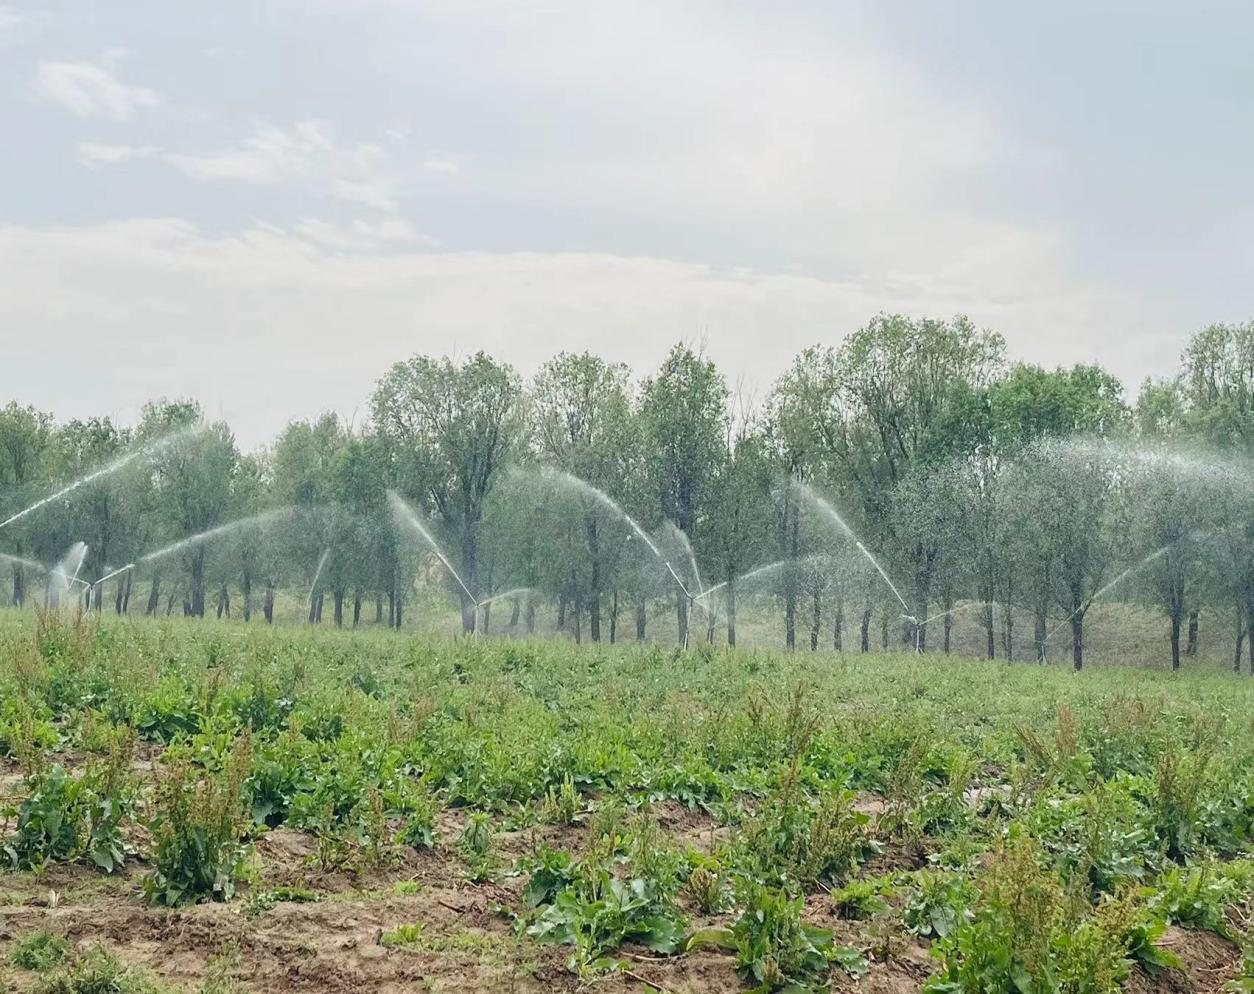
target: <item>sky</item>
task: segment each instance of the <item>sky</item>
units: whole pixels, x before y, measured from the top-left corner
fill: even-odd
[[[418,352],[464,357],[483,349],[528,375],[559,350],[591,350],[647,376],[677,340],[701,346],[748,396],[761,397],[802,347],[837,343],[880,311],[944,317],[962,313],[1005,336],[1011,357],[1046,365],[1102,362],[1134,391],[1145,376],[1172,374],[1189,334],[1209,323],[1254,317],[1254,123],[1248,97],[1254,90],[1254,9],[1245,3],[1077,2],[782,0],[288,0],[0,2],[0,402],[30,403],[63,419],[105,414],[130,423],[148,398],[192,396],[233,427],[246,449],[268,442],[288,420],[332,410],[355,424],[365,420],[373,384],[392,363]]]

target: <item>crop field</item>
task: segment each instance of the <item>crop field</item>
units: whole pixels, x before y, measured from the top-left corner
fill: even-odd
[[[29,612],[0,614],[0,792],[3,802],[0,945],[6,989],[63,994],[166,991],[696,991],[784,990],[1097,992],[1254,990],[1254,962],[1242,950],[1254,886],[1254,680],[1217,671],[1168,674],[1109,667],[1087,671],[939,657],[814,654],[399,636],[392,632],[243,627],[210,621],[75,618]]]

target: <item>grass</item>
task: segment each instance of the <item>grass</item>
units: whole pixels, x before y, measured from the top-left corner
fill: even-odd
[[[1026,994],[1117,990],[1133,972],[1171,968],[1154,943],[1168,924],[1236,935],[1254,896],[1254,681],[1213,668],[1176,674],[1118,668],[1070,669],[930,656],[816,654],[636,645],[578,647],[555,641],[468,640],[141,619],[48,622],[0,611],[0,698],[22,703],[0,713],[0,739],[30,814],[10,817],[1,846],[21,845],[15,865],[74,866],[92,879],[139,870],[93,859],[91,841],[101,806],[115,803],[109,830],[151,864],[147,894],[155,902],[231,901],[252,929],[280,902],[345,899],[319,887],[338,873],[369,881],[359,893],[415,902],[382,943],[448,959],[515,941],[538,955],[556,946],[568,971],[583,977],[632,964],[627,950],[646,945],[654,972],[705,949],[727,950],[726,969],[762,990],[823,985],[830,974],[860,975],[910,940],[931,945],[935,992],[998,990],[1034,977]],[[305,833],[312,853],[294,880],[270,880],[250,852],[274,828]],[[133,777],[94,773],[80,792],[48,787],[58,766],[75,782],[117,761],[119,748],[146,752]],[[470,929],[444,920],[474,893],[494,894],[490,920]],[[49,990],[77,991],[74,971],[113,969],[103,960],[49,966]],[[114,888],[92,891],[76,885],[90,900],[117,901]]]

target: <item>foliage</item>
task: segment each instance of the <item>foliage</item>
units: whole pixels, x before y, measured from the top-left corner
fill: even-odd
[[[174,906],[206,899],[229,900],[234,894],[236,882],[243,876],[247,849],[240,842],[244,824],[242,790],[251,758],[251,737],[243,734],[237,741],[226,766],[216,777],[197,770],[186,761],[175,762],[158,782],[156,810],[152,823],[154,868],[144,879],[144,890],[151,902]]]
[[[22,969],[35,972],[47,972],[64,961],[69,954],[70,946],[65,936],[45,929],[41,929],[24,936],[17,941],[10,953],[9,960],[13,965]]]

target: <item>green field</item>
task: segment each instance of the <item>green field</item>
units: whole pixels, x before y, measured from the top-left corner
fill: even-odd
[[[39,618],[31,611],[0,613],[0,794],[4,795],[0,943],[8,989],[76,994],[173,990],[215,992],[661,990],[676,992],[798,989],[1064,992],[1254,990],[1254,962],[1241,955],[1254,891],[1254,682],[1211,665],[1175,674],[1108,666],[1084,671],[948,657],[811,653],[477,639],[182,620]]]

